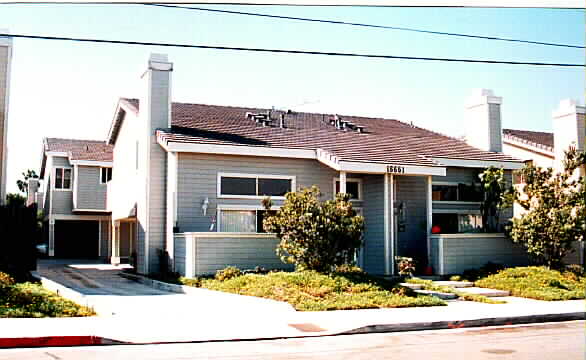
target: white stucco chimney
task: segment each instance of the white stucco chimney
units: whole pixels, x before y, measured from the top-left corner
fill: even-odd
[[[171,124],[171,76],[173,65],[164,54],[151,54],[147,64],[147,69],[142,76],[143,90],[139,105],[139,121],[142,125],[142,130],[137,138],[139,151],[138,162],[138,179],[143,182],[137,188],[137,208],[138,272],[145,274],[159,271],[159,258],[156,249],[165,249],[166,225],[166,182],[167,154],[157,142],[156,133],[157,128],[168,128]]]
[[[492,90],[484,89],[475,89],[472,94],[467,100],[465,114],[466,142],[470,145],[485,151],[498,152],[502,152],[502,136],[501,111],[502,97],[495,96]]]
[[[12,57],[12,37],[0,37],[0,205],[4,203],[6,197],[7,175],[7,139],[8,117],[9,94],[10,86],[11,61]],[[6,29],[0,29],[0,33],[8,34],[10,32]]]
[[[574,99],[565,99],[560,102],[558,109],[554,110],[552,114],[553,120],[554,142],[554,148],[555,158],[554,165],[555,169],[559,171],[563,170],[564,151],[568,150],[571,145],[581,151],[585,151],[585,140],[586,136],[585,121],[585,107],[580,105]],[[579,175],[584,177],[584,168]]]

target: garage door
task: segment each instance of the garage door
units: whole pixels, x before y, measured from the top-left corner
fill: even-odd
[[[98,258],[99,226],[98,221],[56,221],[54,233],[55,239],[55,256],[62,258]]]

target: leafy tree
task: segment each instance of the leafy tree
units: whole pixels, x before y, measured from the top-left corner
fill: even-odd
[[[481,183],[481,188],[484,194],[483,200],[480,207],[483,224],[483,228],[485,232],[497,232],[501,231],[500,222],[500,216],[502,211],[512,206],[512,202],[510,189],[507,189],[507,184],[503,168],[497,168],[490,166],[483,172],[479,176]]]
[[[321,272],[330,272],[337,266],[352,263],[357,250],[362,245],[362,233],[364,229],[364,220],[362,216],[358,216],[352,208],[348,194],[337,194],[335,199],[322,202],[318,200],[320,193],[318,186],[313,186],[296,192],[287,193],[285,202],[279,210],[268,216],[263,221],[263,227],[265,231],[275,233],[280,240],[276,251],[283,262],[295,264],[297,270],[315,270]],[[268,214],[272,204],[270,198],[265,198],[262,203]]]
[[[573,176],[575,170],[586,165],[586,153],[579,153],[574,149],[570,149],[566,154],[563,172],[555,173],[552,168],[544,169],[528,164],[520,172],[525,181],[522,193],[515,192],[515,200],[527,211],[520,218],[514,218],[508,232],[509,236],[513,241],[524,245],[529,253],[539,262],[551,268],[558,269],[563,266],[562,259],[567,255],[573,252],[572,244],[576,241],[583,242],[586,231],[586,181],[584,177]]]
[[[26,170],[28,171],[22,173],[23,179],[21,180],[22,179],[17,180],[17,185],[20,191],[24,193],[26,193],[28,189],[29,178],[30,179],[38,179],[39,177],[34,170],[30,169]]]

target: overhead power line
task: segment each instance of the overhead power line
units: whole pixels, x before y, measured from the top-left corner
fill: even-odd
[[[372,28],[413,32],[447,36],[453,36],[458,37],[500,41],[522,43],[536,45],[585,49],[585,46],[545,42],[526,40],[477,35],[457,33],[444,32],[410,28],[392,26],[369,24],[342,21],[322,19],[296,17],[258,13],[245,12],[228,10],[193,7],[174,5],[145,3],[142,5],[201,11],[241,15],[280,19],[332,24]]]
[[[451,62],[472,63],[497,64],[522,65],[541,66],[570,67],[584,67],[584,64],[553,63],[535,62],[524,62],[512,61],[468,59],[446,58],[423,57],[388,55],[366,54],[352,53],[299,50],[273,49],[263,48],[235,47],[173,43],[147,42],[82,38],[30,35],[0,33],[0,37],[26,38],[29,39],[50,40],[80,42],[128,45],[170,47],[207,49],[272,53],[293,54],[316,55],[363,58],[386,59],[415,60],[426,61]]]

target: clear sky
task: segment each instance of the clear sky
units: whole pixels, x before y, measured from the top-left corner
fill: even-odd
[[[22,171],[31,167],[39,172],[42,137],[69,137],[85,139],[105,139],[119,97],[139,97],[141,89],[139,80],[151,52],[166,53],[174,64],[172,95],[175,101],[212,104],[289,108],[294,110],[394,118],[454,136],[464,135],[463,113],[465,100],[474,88],[489,88],[502,98],[503,128],[551,131],[551,114],[562,99],[571,98],[584,102],[585,68],[570,68],[430,62],[242,52],[14,39],[8,135],[8,192],[16,192],[15,182]],[[0,4],[0,28],[7,28],[14,34],[64,36],[122,40],[364,53],[395,55],[573,63],[584,63],[584,50],[432,35],[406,32],[192,11],[140,5],[12,5]],[[580,45],[584,45],[585,14],[583,10],[524,9],[258,6],[201,5],[203,7],[336,20]]]

